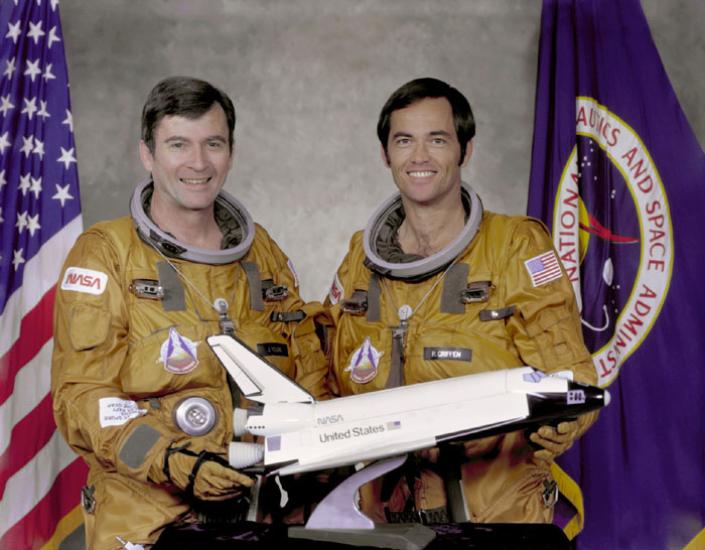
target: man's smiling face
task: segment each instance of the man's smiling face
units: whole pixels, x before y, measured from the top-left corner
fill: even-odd
[[[154,151],[150,151],[143,141],[140,145],[140,153],[143,164],[153,177],[155,197],[173,213],[181,211],[210,209],[224,184],[232,164],[232,153],[228,138],[228,127],[225,114],[220,104],[214,104],[210,109],[198,118],[190,118],[179,116],[166,116],[160,120],[155,130]]]
[[[460,170],[469,160],[473,149],[469,142],[464,159],[460,160],[460,145],[456,133],[451,105],[446,98],[425,98],[391,114],[389,135],[386,155],[382,149],[383,158],[392,171],[393,178],[402,196],[408,203],[422,205],[432,205],[438,203],[451,194],[457,194],[461,183]]]

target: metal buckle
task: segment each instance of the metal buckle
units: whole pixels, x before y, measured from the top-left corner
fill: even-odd
[[[341,307],[344,312],[353,315],[362,315],[366,313],[368,309],[368,293],[364,291],[355,290],[350,299],[345,299],[341,301]]]
[[[80,501],[82,506],[86,513],[90,514],[94,513],[96,504],[94,495],[95,491],[95,486],[91,485],[92,486],[84,486],[81,488]]]
[[[291,311],[293,312],[285,311],[273,311],[270,315],[270,322],[300,322],[306,318],[306,313],[302,310]]]
[[[274,301],[275,302],[285,300],[288,296],[288,287],[285,285],[273,285],[263,289],[263,297],[265,301],[270,302]]]
[[[551,479],[552,480],[544,480],[543,483],[544,488],[542,493],[542,497],[543,503],[545,507],[550,508],[554,506],[557,502],[559,497],[559,493],[558,486],[556,481]]]
[[[478,281],[469,283],[465,289],[461,291],[461,301],[466,304],[471,303],[485,302],[488,301],[491,287],[491,281]]]
[[[156,300],[160,300],[164,298],[165,292],[159,281],[150,279],[134,279],[129,286],[129,290],[138,297]]]

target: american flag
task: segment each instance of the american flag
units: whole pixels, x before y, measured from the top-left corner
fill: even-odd
[[[63,441],[54,424],[50,391],[50,364],[52,349],[52,321],[55,287],[64,257],[82,229],[77,168],[67,73],[57,0],[6,0],[0,4],[0,416],[0,549],[57,548],[63,539],[80,525],[79,490],[85,479],[86,467]]]
[[[525,261],[525,265],[534,287],[537,287],[548,283],[561,277],[562,272],[556,254],[552,251],[547,252]]]

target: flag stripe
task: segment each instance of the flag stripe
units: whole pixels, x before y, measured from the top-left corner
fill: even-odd
[[[534,278],[534,281],[538,284],[547,280],[553,279],[560,275],[560,268],[557,267],[553,269],[545,272],[541,275]]]
[[[4,404],[7,399],[12,395],[14,389],[16,376],[24,367],[52,337],[53,327],[53,308],[56,287],[52,287],[39,302],[20,322],[20,337],[0,360],[0,380],[3,380],[3,384],[0,388],[0,403]]]
[[[57,530],[57,517],[64,517],[75,509],[80,499],[78,489],[85,479],[87,470],[85,463],[82,459],[77,458],[67,465],[55,479],[50,489],[41,499],[34,508],[0,537],[0,548],[39,548],[54,535]],[[53,548],[58,548],[58,544]]]
[[[53,416],[51,395],[47,393],[41,403],[13,427],[9,448],[0,457],[0,499],[2,499],[8,479],[29,462],[34,455],[44,446],[51,437],[56,429]]]
[[[76,460],[76,455],[64,441],[57,430],[46,445],[22,468],[8,480],[3,497],[0,501],[0,538],[0,546],[6,532],[10,530],[12,525],[22,520],[45,496],[51,488],[59,472]],[[74,506],[77,502],[78,494],[69,495]],[[13,548],[23,546],[9,546]]]
[[[50,390],[50,363],[53,344],[53,340],[49,340],[44,346],[38,355],[18,372],[16,389],[12,396],[0,407],[0,455],[4,454],[10,443],[11,434],[16,422],[20,421],[27,415],[43,400]]]
[[[50,289],[55,286],[65,257],[73,244],[82,231],[82,220],[80,216],[70,222],[59,232],[46,242],[38,254],[24,264],[26,271],[33,273],[32,280],[14,293],[8,300],[4,311],[0,317],[0,357],[4,357],[20,336],[20,325],[19,320],[36,306]],[[3,216],[7,216],[3,208]]]

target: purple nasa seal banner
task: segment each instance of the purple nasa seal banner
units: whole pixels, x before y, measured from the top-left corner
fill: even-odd
[[[638,0],[544,0],[542,17],[528,214],[544,220],[551,229],[554,245],[576,292],[586,345],[592,354],[600,387],[609,387],[613,399],[596,423],[559,463],[582,489],[585,522],[579,544],[581,550],[635,548],[680,548],[705,539],[705,432],[701,425],[705,396],[705,284],[705,249],[700,243],[705,197],[705,154],[693,134],[665,72]]]

